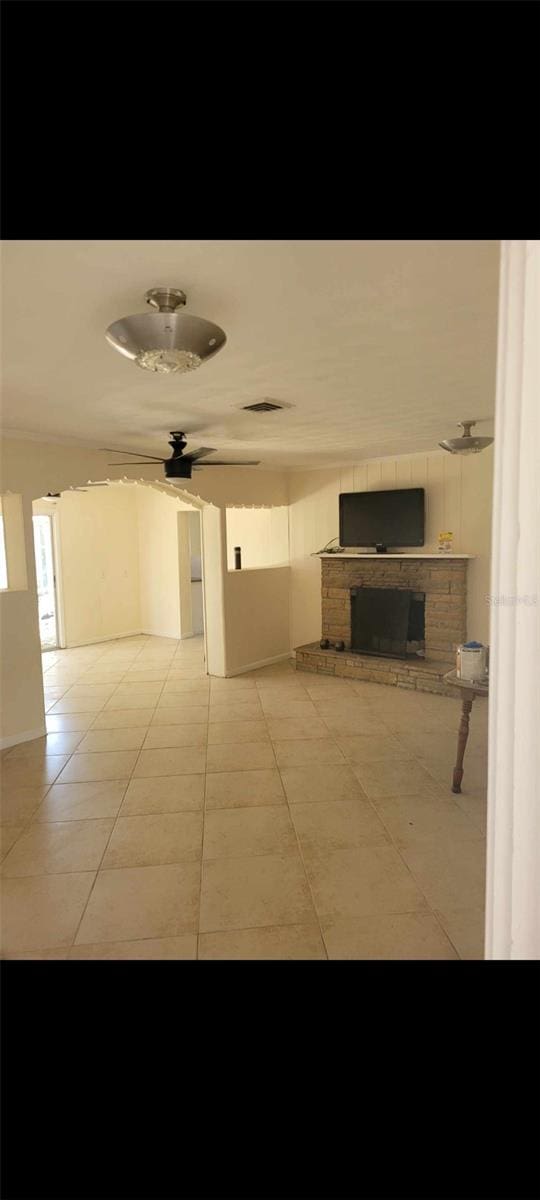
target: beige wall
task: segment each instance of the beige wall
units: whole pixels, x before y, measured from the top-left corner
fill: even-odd
[[[493,452],[491,447],[478,455],[453,456],[441,450],[427,455],[412,455],[370,461],[351,466],[324,471],[316,470],[290,473],[291,636],[292,647],[319,639],[321,632],[321,605],[320,560],[309,556],[339,534],[338,496],[340,492],[423,486],[426,492],[426,543],[422,552],[436,552],[437,534],[447,529],[454,533],[454,551],[475,555],[468,567],[468,636],[487,643],[489,639],[489,608],[486,598],[489,588],[489,569]]]
[[[226,674],[231,675],[257,664],[289,655],[290,648],[289,605],[290,571],[289,566],[225,572],[226,654]]]
[[[137,512],[134,497],[128,488],[92,488],[85,492],[64,492],[57,503],[60,561],[59,565],[62,588],[65,637],[67,647],[138,633],[141,628],[141,613],[139,599],[139,558],[137,532]]]
[[[227,508],[226,516],[227,532],[227,562],[229,570],[235,570],[235,561],[234,548],[240,545],[242,568],[252,568],[289,565],[288,505],[265,508]]]
[[[225,581],[225,607],[226,669],[228,675],[288,655],[290,649],[289,505],[281,505],[267,508],[227,508],[225,516],[228,570]],[[242,551],[242,570],[234,570],[234,548],[238,544]]]
[[[68,647],[145,632],[159,636],[181,637],[179,564],[177,523],[179,513],[187,511],[182,501],[152,488],[127,485],[89,489],[85,492],[64,492],[54,503],[34,502],[34,512],[54,510],[58,516],[60,561],[59,574],[62,586],[65,639]]]
[[[175,500],[152,488],[136,488],[135,493],[138,518],[138,534],[140,579],[141,628],[145,633],[176,638],[180,637],[180,594],[177,531],[178,504]]]

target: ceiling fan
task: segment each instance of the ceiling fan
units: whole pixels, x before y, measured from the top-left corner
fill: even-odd
[[[184,453],[187,442],[184,432],[176,431],[170,433],[169,445],[172,449],[172,455],[168,458],[161,458],[149,455],[144,457],[142,453],[127,451],[120,451],[110,448],[103,448],[106,452],[119,453],[126,453],[138,460],[138,463],[120,462],[107,464],[111,466],[130,465],[152,465],[156,463],[163,463],[166,479],[190,479],[192,475],[192,470],[212,466],[254,466],[259,465],[259,461],[242,461],[224,462],[220,460],[213,460],[209,462],[198,461],[215,452],[214,448],[202,447],[192,452]]]

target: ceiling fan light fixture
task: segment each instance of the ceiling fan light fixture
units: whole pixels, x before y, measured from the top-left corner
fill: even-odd
[[[220,327],[207,320],[178,311],[186,302],[185,293],[179,289],[160,287],[149,289],[144,298],[154,311],[125,317],[111,324],[106,330],[105,337],[111,346],[142,369],[161,374],[183,373],[194,370],[220,350],[226,342],[226,335]]]
[[[463,433],[462,437],[446,439],[439,443],[440,447],[453,454],[476,454],[481,452],[485,448],[493,443],[494,437],[480,437],[472,436],[470,432],[472,426],[476,424],[475,420],[465,420],[457,423],[463,429]]]

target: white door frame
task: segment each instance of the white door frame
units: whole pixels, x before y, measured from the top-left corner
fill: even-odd
[[[34,545],[34,535],[33,517],[40,515],[51,517],[53,565],[55,588],[57,633],[57,645],[59,649],[66,648],[64,603],[63,590],[62,566],[61,527],[60,514],[54,500],[50,501],[35,498],[32,502],[32,545]]]
[[[56,509],[51,515],[53,559],[53,566],[55,582],[57,636],[58,648],[65,648],[66,644],[62,576],[61,540],[60,531],[60,516]]]
[[[36,529],[35,522],[37,518],[49,521],[50,551],[50,558],[52,573],[52,584],[54,608],[55,630],[55,647],[45,647],[53,651],[62,647],[60,611],[58,591],[58,582],[57,529],[56,519],[58,515],[54,510],[38,512],[32,511],[32,530],[33,536],[34,560],[36,556]],[[36,582],[39,590],[37,578],[37,562],[36,565]]]
[[[488,813],[485,958],[490,959],[540,959],[540,455],[540,241],[504,241],[502,245],[498,342],[491,590]]]
[[[200,509],[193,509],[189,515],[190,557],[190,579],[192,610],[192,620],[193,636],[203,636],[205,660],[206,663],[206,633],[204,615],[204,568],[202,534],[202,513]],[[195,629],[196,618],[195,613],[195,607],[193,603],[193,587],[194,583],[200,583],[201,589],[201,613],[202,629]],[[194,518],[198,524],[198,535],[199,555],[195,556],[192,553],[192,522]],[[200,573],[198,578],[194,580],[192,577],[193,561],[194,556],[199,558],[199,567]]]

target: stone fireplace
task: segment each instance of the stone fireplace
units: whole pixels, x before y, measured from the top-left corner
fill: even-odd
[[[321,555],[322,581],[322,619],[321,638],[329,640],[329,648],[322,651],[317,642],[296,650],[297,669],[345,676],[431,691],[446,692],[443,676],[455,663],[455,647],[466,640],[466,588],[467,556],[395,555],[390,554],[376,555]],[[412,626],[405,624],[406,636],[393,637],[389,628],[386,640],[378,634],[371,652],[352,650],[351,608],[362,589],[386,589],[403,590],[410,594],[412,610],[416,615]],[[419,636],[419,607],[423,603],[423,638]],[[334,642],[344,642],[345,651],[335,651]],[[397,606],[403,612],[407,606],[404,602]]]

